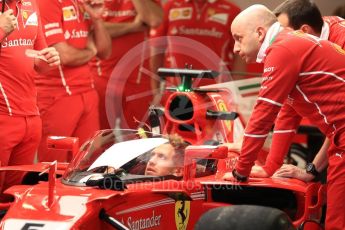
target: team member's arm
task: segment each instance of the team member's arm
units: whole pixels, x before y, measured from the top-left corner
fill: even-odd
[[[159,26],[162,21],[163,15],[163,11],[159,4],[154,1],[150,0],[144,0],[146,1],[140,0],[132,1],[137,12],[136,19],[132,22],[123,22],[119,23],[105,22],[106,29],[110,34],[112,38],[124,35],[129,33],[133,33],[142,31]]]
[[[82,49],[73,47],[66,42],[59,42],[52,45],[60,54],[61,64],[67,66],[78,66],[82,65],[86,63],[93,57],[97,54],[97,49],[93,46],[86,46],[86,47]]]
[[[37,35],[34,43],[34,55],[36,56],[34,60],[34,68],[37,72],[42,73],[44,73],[60,65],[60,58],[59,54],[54,47],[47,47],[47,44],[45,38],[43,34],[41,18],[38,10],[38,26]],[[39,51],[35,53],[35,50]]]
[[[330,145],[330,141],[327,137],[323,145],[315,157],[313,161],[313,165],[314,164],[317,171],[320,172],[325,169],[328,165],[328,157],[327,155],[328,149]]]
[[[0,43],[6,37],[16,28],[17,28],[17,20],[13,13],[13,11],[14,10],[10,9],[1,14],[0,17]]]
[[[60,65],[60,59],[59,54],[55,48],[53,47],[48,47],[41,50],[37,53],[37,57],[35,58],[34,65],[35,70],[40,73],[44,73],[48,71],[53,68],[55,68]]]
[[[148,28],[142,22],[139,15],[138,14],[133,22],[126,22],[116,23],[108,22],[104,22],[106,28],[111,37],[114,38],[130,33],[138,32],[146,30]]]
[[[151,28],[155,28],[159,26],[162,22],[163,18],[163,11],[160,5],[155,2],[151,0],[145,0],[147,1],[139,0],[132,0],[134,6],[143,23]]]
[[[64,33],[62,23],[63,16],[62,7],[60,1],[56,0],[50,1],[38,1],[38,6],[39,5],[43,31],[47,42],[48,46],[53,47],[59,52],[60,56],[60,60],[62,65],[71,66],[78,66],[87,63],[90,59],[96,55],[97,51],[95,46],[89,45],[82,48],[77,48],[69,44],[64,37]]]
[[[283,165],[284,159],[288,152],[290,148],[293,138],[297,132],[298,127],[302,118],[301,116],[297,114],[291,106],[286,103],[281,110],[278,116],[274,130],[273,135],[272,143],[270,151],[266,159],[266,162],[263,168],[269,176],[272,176],[275,171]]]
[[[298,60],[298,57],[294,57],[294,54],[284,47],[277,46],[269,48],[265,62],[265,68],[266,70],[263,76],[262,86],[258,97],[257,102],[249,122],[245,130],[244,138],[240,156],[235,168],[235,175],[248,177],[258,154],[261,149],[279,111],[288,95],[295,86],[299,75],[297,62],[291,62],[291,60]],[[229,175],[225,175],[224,179],[228,179]],[[286,63],[290,63],[288,68],[286,68]]]
[[[94,1],[87,0],[83,0],[81,1],[86,12],[90,15],[92,23],[92,31],[91,35],[94,41],[97,52],[97,56],[102,59],[108,58],[111,54],[111,38],[104,25],[101,17],[103,12],[104,6],[104,1],[102,0],[92,0]]]
[[[273,175],[276,177],[281,177],[294,178],[307,182],[311,181],[314,179],[314,175],[307,173],[305,169],[300,168],[294,165],[289,164],[285,164]],[[313,161],[313,163],[315,166],[316,171],[320,172],[326,168],[328,164],[327,151],[330,144],[330,143],[329,139],[326,139],[323,145],[320,150],[315,157]]]
[[[278,117],[275,123],[275,127],[273,133],[272,142],[270,150],[263,167],[257,166],[253,167],[250,175],[253,177],[267,177],[272,176],[275,171],[283,165],[284,159],[290,148],[291,142],[297,131],[301,118],[288,103],[285,103],[278,115]]]

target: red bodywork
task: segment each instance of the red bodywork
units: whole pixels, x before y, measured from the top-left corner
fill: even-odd
[[[215,140],[219,139],[223,142],[233,142],[233,122],[229,120],[220,120],[206,119],[206,114],[207,110],[226,112],[234,111],[231,92],[225,89],[222,89],[217,92],[206,92],[202,93],[196,92],[173,92],[168,98],[165,106],[165,110],[170,112],[165,113],[166,121],[163,133],[177,133],[187,141],[194,144],[202,144],[206,140]],[[180,102],[179,98],[185,98],[186,102],[184,114],[174,114],[175,104]],[[192,127],[195,131],[191,132],[186,126]]]
[[[319,183],[305,183],[294,179],[250,178],[247,183],[230,182],[222,180],[223,173],[231,171],[237,157],[236,153],[228,153],[227,148],[223,147],[197,146],[189,146],[186,151],[185,159],[186,163],[183,180],[174,180],[170,179],[158,181],[140,182],[129,184],[124,191],[117,191],[92,187],[81,187],[68,185],[61,183],[61,178],[52,183],[51,173],[61,174],[67,164],[58,164],[57,170],[50,170],[50,178],[48,182],[40,182],[35,185],[19,185],[11,188],[6,192],[13,195],[16,199],[11,203],[1,205],[2,209],[7,211],[1,222],[1,229],[28,229],[35,227],[35,229],[112,229],[114,228],[100,218],[100,213],[104,210],[107,214],[131,229],[192,229],[195,224],[202,214],[211,209],[222,206],[246,203],[276,207],[286,211],[296,227],[306,220],[320,218],[324,189]],[[216,161],[217,170],[211,175],[197,173],[196,159],[212,159]],[[56,166],[52,164],[41,164],[33,166],[24,166],[13,168],[22,170],[41,172]],[[50,188],[54,188],[54,193],[49,192]],[[52,204],[48,203],[52,198]]]

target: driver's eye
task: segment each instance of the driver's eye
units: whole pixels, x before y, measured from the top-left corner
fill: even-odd
[[[155,152],[151,152],[149,156],[150,160],[153,156],[154,158],[154,156],[156,153]]]
[[[165,160],[166,158],[164,154],[158,154],[158,158],[161,159]]]

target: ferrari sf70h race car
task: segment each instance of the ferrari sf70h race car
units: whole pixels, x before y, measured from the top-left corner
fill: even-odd
[[[209,210],[214,208],[245,204],[272,207],[284,211],[289,217],[295,226],[299,226],[309,221],[317,220],[321,214],[323,187],[318,183],[305,183],[294,179],[262,178],[250,178],[248,182],[241,183],[222,180],[224,173],[231,171],[238,157],[236,153],[229,153],[226,146],[197,145],[191,145],[186,148],[184,160],[184,173],[182,177],[170,176],[155,176],[145,175],[146,164],[153,149],[169,141],[163,137],[155,136],[151,133],[142,133],[135,130],[104,130],[98,132],[95,136],[83,145],[70,164],[42,163],[14,168],[29,172],[24,179],[24,184],[11,187],[5,193],[13,195],[13,202],[1,204],[2,214],[1,229],[140,229],[192,229],[200,217]],[[68,146],[68,138],[53,140],[55,146]],[[40,173],[48,170],[48,181],[38,181],[46,175]],[[63,175],[57,180],[54,175]]]
[[[175,229],[182,230],[195,228],[199,220],[206,220],[202,217],[215,210],[239,207],[239,213],[248,207],[267,207],[284,212],[290,222],[295,228],[306,229],[320,229],[318,224],[324,199],[325,187],[319,183],[305,183],[296,179],[282,178],[251,178],[246,182],[226,181],[222,179],[225,173],[231,172],[238,158],[238,153],[228,151],[227,147],[218,143],[236,141],[236,129],[243,131],[243,124],[232,111],[232,93],[226,89],[204,89],[192,90],[182,86],[181,90],[176,90],[168,97],[163,114],[164,124],[157,122],[163,115],[151,114],[152,133],[143,129],[133,130],[116,129],[99,131],[79,148],[75,138],[71,137],[51,137],[48,141],[49,148],[69,150],[71,163],[42,162],[32,165],[1,167],[0,171],[16,170],[26,173],[22,184],[8,189],[4,192],[12,197],[12,202],[0,203],[1,229],[91,229]],[[165,134],[177,133],[191,144],[185,149],[182,175],[153,176],[145,173],[148,161],[153,150],[169,142]],[[168,70],[162,69],[161,75],[178,74],[186,77],[183,82],[190,86],[189,76],[212,76],[212,71]],[[251,218],[262,218],[263,211],[258,210],[251,214]],[[157,132],[156,127],[160,127],[161,132]],[[248,229],[258,228],[258,225]],[[208,223],[212,226],[212,219]]]

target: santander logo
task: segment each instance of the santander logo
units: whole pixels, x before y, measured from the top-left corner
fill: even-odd
[[[12,47],[25,46],[33,46],[34,42],[34,40],[21,38],[17,39],[10,39],[10,41],[7,37],[1,44],[1,47],[4,48]]]
[[[72,31],[66,30],[64,35],[65,37],[65,39],[69,39],[82,38],[86,38],[88,35],[88,31],[83,30],[79,30],[73,29]]]

